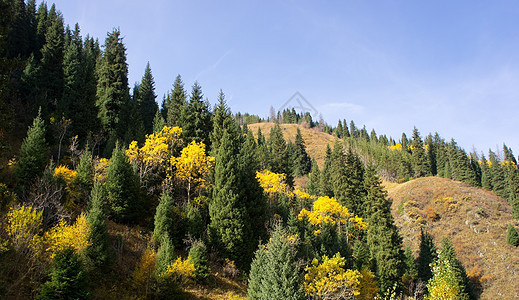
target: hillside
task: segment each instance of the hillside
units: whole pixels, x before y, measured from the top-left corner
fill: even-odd
[[[280,124],[280,127],[284,135],[285,139],[294,142],[297,131],[297,128],[299,128],[304,139],[308,154],[317,161],[320,168],[323,166],[326,152],[326,144],[333,148],[333,144],[339,139],[329,134],[321,132],[316,128],[305,128],[296,124]],[[275,124],[266,122],[262,123],[255,123],[246,126],[257,136],[258,127],[260,128],[263,135],[268,139],[271,131]]]
[[[444,237],[450,238],[460,259],[464,265],[468,274],[473,276],[474,281],[480,283],[483,289],[480,299],[510,299],[519,297],[519,287],[517,283],[519,276],[519,249],[506,244],[506,229],[508,224],[517,222],[512,219],[512,213],[510,205],[503,199],[496,196],[491,192],[468,186],[463,183],[439,177],[427,177],[414,180],[398,185],[388,185],[388,193],[392,203],[392,212],[405,244],[411,246],[417,255],[421,226],[434,237],[437,246]]]
[[[466,267],[467,272],[482,289],[481,299],[503,298],[508,299],[519,297],[519,286],[515,285],[519,277],[519,249],[506,244],[506,228],[509,223],[518,224],[512,217],[512,208],[507,201],[491,192],[449,179],[437,177],[427,177],[414,180],[401,184],[386,182],[384,184],[392,201],[392,212],[405,244],[409,245],[417,256],[421,226],[432,234],[438,247],[442,238],[449,237],[453,243],[460,259]],[[329,134],[320,132],[316,129],[307,129],[295,124],[280,124],[286,140],[294,141],[298,126],[306,143],[308,154],[317,161],[321,168],[324,161],[326,144],[333,145],[337,138]],[[274,123],[255,123],[247,126],[256,134],[258,127],[267,138]],[[296,178],[296,183],[304,181]]]

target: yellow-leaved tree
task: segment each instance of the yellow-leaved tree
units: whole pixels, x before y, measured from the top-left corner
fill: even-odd
[[[92,244],[89,238],[90,229],[85,214],[81,213],[77,218],[74,224],[68,225],[65,220],[61,219],[58,224],[45,233],[44,237],[45,243],[49,245],[46,250],[54,255],[57,251],[62,251],[67,248],[72,248],[79,254]]]
[[[7,215],[7,221],[4,228],[8,236],[13,247],[18,253],[29,249],[37,250],[41,244],[41,239],[38,234],[42,223],[42,211],[38,211],[29,206],[22,205],[19,207],[11,207]]]
[[[282,173],[275,173],[268,170],[264,170],[261,172],[256,172],[256,178],[271,202],[275,198],[276,194],[281,193],[291,197],[293,196],[293,194],[286,183],[286,175]]]
[[[181,135],[182,129],[178,127],[174,127],[164,126],[161,131],[146,136],[145,144],[139,148],[137,142],[138,141],[132,141],[126,151],[126,155],[131,163],[135,165],[137,168],[140,179],[145,182],[148,177],[154,175],[158,176],[160,173],[172,171],[171,159],[181,147],[182,143]]]
[[[204,188],[207,184],[206,178],[214,164],[215,158],[211,156],[206,155],[205,146],[204,142],[198,142],[192,141],[189,145],[182,149],[180,157],[171,157],[171,163],[175,168],[175,177],[185,185],[187,192],[187,200],[190,201],[191,190],[196,192],[197,189]]]
[[[363,221],[363,219],[349,212],[347,208],[339,204],[336,199],[325,196],[324,197],[320,197],[314,202],[312,211],[302,209],[298,216],[299,220],[307,219],[313,225],[319,228],[315,232],[316,236],[320,233],[320,229],[325,224],[329,224],[336,225],[340,234],[343,227],[346,231],[347,242],[349,242],[350,228],[363,230],[367,228],[367,223]]]
[[[339,253],[336,253],[332,259],[325,256],[322,257],[322,262],[320,265],[317,259],[314,259],[311,264],[305,268],[306,273],[304,279],[305,294],[313,298],[324,299],[350,299],[360,295],[360,289],[361,273],[357,270],[344,269],[345,262],[345,258],[341,257]]]

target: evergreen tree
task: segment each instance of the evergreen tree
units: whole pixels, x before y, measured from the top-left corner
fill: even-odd
[[[475,299],[477,298],[474,292],[470,281],[467,276],[465,269],[461,263],[457,258],[457,256],[452,244],[448,238],[442,239],[442,246],[439,252],[438,259],[439,263],[447,261],[452,268],[454,274],[454,278],[459,286],[459,293],[458,295],[459,299]],[[428,291],[431,292],[431,290]]]
[[[20,159],[17,165],[16,173],[19,180],[22,184],[27,184],[34,180],[38,176],[42,175],[47,163],[47,155],[48,149],[45,138],[45,127],[44,122],[41,117],[41,113],[39,112],[32,125],[27,132],[27,136],[22,143],[20,150]]]
[[[436,157],[437,155],[437,146],[434,142],[433,139],[433,135],[429,134],[426,139],[425,143],[427,146],[427,153],[428,163],[430,167],[430,173],[434,176],[438,174]]]
[[[153,133],[156,133],[161,131],[166,125],[166,123],[160,111],[161,110],[157,110],[155,114],[155,116],[153,120]]]
[[[105,214],[103,210],[103,202],[105,197],[102,184],[96,182],[91,193],[88,213],[87,218],[90,230],[89,239],[92,243],[86,250],[86,254],[95,268],[99,269],[106,268],[110,265],[113,255],[109,240]]]
[[[88,299],[89,295],[86,289],[87,279],[82,267],[79,257],[72,248],[66,248],[66,249],[55,254],[53,261],[53,265],[51,273],[51,279],[42,285],[40,293],[36,299]]]
[[[416,127],[414,127],[412,141],[411,145],[412,149],[412,158],[414,174],[415,177],[421,177],[425,176],[430,175],[430,166],[424,149],[422,140]]]
[[[490,171],[492,180],[492,189],[496,195],[502,197],[506,199],[508,197],[508,193],[507,189],[504,169],[501,167],[501,163],[496,154],[489,150]]]
[[[296,242],[287,237],[287,234],[279,224],[274,231],[268,244],[256,251],[255,258],[252,263],[249,279],[248,299],[304,299],[303,280],[303,271],[297,260]]]
[[[492,190],[492,183],[491,172],[489,167],[489,163],[485,157],[486,156],[482,155],[481,160],[481,186],[486,189],[488,190]]]
[[[216,155],[219,148],[221,139],[226,128],[231,128],[235,122],[232,118],[231,112],[226,103],[225,96],[221,89],[218,98],[218,102],[214,108],[213,119],[213,130],[210,136],[211,143],[212,147],[212,151],[213,155]]]
[[[174,247],[172,243],[169,238],[165,237],[164,238],[161,242],[157,253],[156,262],[156,271],[157,275],[160,275],[166,272],[167,270],[168,265],[172,264],[175,260],[175,256]]]
[[[400,280],[404,272],[405,267],[402,246],[402,241],[394,222],[390,210],[390,206],[387,199],[387,195],[381,184],[380,180],[372,168],[368,168],[365,177],[365,185],[367,188],[367,194],[365,202],[368,226],[367,235],[367,243],[373,260],[375,265],[375,272],[379,286],[380,293],[384,296],[396,285],[397,291],[401,289]]]
[[[306,187],[308,193],[312,195],[320,195],[320,188],[319,190],[321,174],[316,160],[312,159],[311,171],[309,175],[309,180]]]
[[[506,239],[507,243],[513,246],[519,246],[519,235],[517,231],[513,225],[511,224],[509,224],[507,228],[507,234]]]
[[[42,107],[44,115],[54,113],[62,100],[64,84],[63,64],[64,42],[64,31],[63,18],[60,12],[56,11],[54,3],[49,12],[47,20],[48,26],[45,36],[46,42],[41,51],[42,55],[41,65],[39,71],[39,84],[41,87],[41,100],[40,104]]]
[[[276,123],[274,127],[271,129],[269,143],[271,155],[270,164],[270,168],[272,172],[277,173],[282,173],[286,175],[286,182],[289,186],[293,186],[293,180],[292,171],[290,167],[289,158],[289,154],[287,150],[287,144],[283,136],[280,126]]]
[[[311,161],[310,157],[307,152],[304,140],[301,134],[301,131],[297,127],[297,132],[294,143],[294,157],[295,155],[294,164],[294,176],[300,176],[305,175],[309,173],[311,169]]]
[[[111,151],[116,141],[123,139],[128,125],[126,121],[125,109],[129,106],[130,99],[127,74],[128,74],[128,67],[126,61],[126,49],[120,37],[121,33],[118,29],[114,29],[111,33],[108,33],[105,43],[105,50],[98,64],[97,75],[98,73],[97,94],[97,100],[96,104],[99,112],[98,114],[104,135],[108,143],[105,152]]]
[[[152,75],[150,66],[148,61],[141,83],[139,87],[139,94],[137,100],[138,107],[140,112],[141,118],[144,125],[145,132],[149,134],[153,131],[153,121],[157,111],[158,111],[158,106],[155,100],[156,97],[155,92],[155,83]]]
[[[360,216],[366,219],[367,216],[363,207],[363,199],[366,194],[366,190],[370,187],[365,187],[364,184],[365,168],[359,156],[353,152],[350,147],[345,157],[345,168],[344,172],[345,178],[345,190],[341,191],[343,195],[344,199],[348,198],[349,206],[350,212]]]
[[[432,271],[430,265],[435,262],[437,258],[437,254],[435,245],[432,236],[428,232],[424,232],[422,228],[420,239],[419,252],[417,260],[417,265],[418,277],[422,282],[426,283],[433,276]]]
[[[182,80],[180,75],[177,75],[173,87],[172,93],[166,99],[164,107],[165,113],[165,118],[168,126],[180,126],[181,122],[182,112],[187,104],[186,99],[186,94]]]
[[[201,87],[196,81],[193,87],[189,102],[183,107],[180,125],[183,130],[182,132],[183,138],[186,143],[190,143],[191,141],[202,142],[210,149],[210,133],[212,132],[212,128],[210,106],[208,102],[203,100],[203,96]]]
[[[173,213],[175,209],[174,200],[168,192],[163,192],[160,198],[159,203],[157,206],[155,215],[154,220],[154,227],[153,238],[155,246],[158,248],[162,242],[166,239],[172,240],[172,235],[178,231],[175,227],[175,219],[174,221],[175,214]]]
[[[323,168],[320,174],[319,195],[322,196],[327,196],[332,197],[334,196],[333,192],[332,181],[332,153],[331,149],[329,145],[327,145],[326,152],[325,160],[324,163]]]
[[[206,245],[201,241],[196,241],[191,247],[189,251],[189,258],[191,262],[195,268],[194,274],[195,272],[195,278],[199,280],[203,280],[209,277],[209,257]]]
[[[117,143],[115,148],[113,151],[107,173],[106,182],[107,202],[111,212],[111,216],[115,221],[122,222],[133,222],[137,221],[137,217],[142,214],[143,206],[141,205],[139,180],[133,168],[125,154],[123,148]]]

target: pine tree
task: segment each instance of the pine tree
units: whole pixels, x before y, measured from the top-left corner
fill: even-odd
[[[117,143],[115,148],[113,151],[107,173],[106,182],[107,202],[109,206],[111,214],[110,215],[115,221],[122,222],[136,222],[138,216],[142,213],[143,207],[140,198],[140,191],[139,180],[125,154],[121,146]]]
[[[199,280],[203,280],[209,277],[209,257],[206,245],[201,241],[196,241],[191,247],[189,251],[189,259],[193,264],[195,268],[195,278]]]
[[[506,184],[505,173],[500,161],[495,153],[489,150],[490,171],[492,180],[492,189],[496,195],[502,197],[506,199],[508,196],[508,192]]]
[[[321,174],[316,160],[312,158],[311,171],[309,175],[309,180],[306,187],[308,193],[312,195],[320,195],[320,188],[319,190]]]
[[[414,174],[414,177],[420,177],[430,175],[430,166],[423,145],[423,143],[417,128],[414,126],[411,146],[412,148],[412,158]]]
[[[295,157],[294,162],[294,176],[301,176],[305,175],[309,173],[311,169],[311,160],[306,150],[305,142],[301,134],[301,132],[298,127],[294,143],[294,153]]]
[[[153,133],[157,133],[161,131],[166,125],[166,123],[159,109],[157,111],[153,120]]]
[[[252,263],[249,279],[248,299],[304,299],[303,280],[303,271],[297,260],[296,241],[289,239],[284,229],[279,224],[274,231],[268,244],[259,248],[255,254],[255,258]]]
[[[157,206],[155,215],[154,220],[154,227],[153,238],[155,246],[158,248],[162,242],[166,239],[173,241],[173,235],[178,232],[176,226],[175,213],[174,215],[175,208],[174,201],[171,195],[167,192],[163,192],[160,198],[159,203]]]
[[[164,107],[165,112],[165,116],[166,122],[168,126],[180,126],[181,124],[182,111],[187,104],[186,99],[186,94],[182,80],[180,75],[177,75],[173,87],[172,93],[166,99]]]
[[[208,102],[203,100],[203,96],[201,87],[196,81],[192,89],[189,102],[183,107],[180,125],[183,130],[182,132],[183,138],[186,143],[190,143],[191,141],[202,142],[210,149],[210,133],[212,132],[212,128],[210,106]]]
[[[157,111],[158,111],[158,105],[155,100],[156,99],[155,90],[155,83],[152,75],[150,66],[148,61],[139,89],[139,95],[137,99],[137,102],[141,117],[142,121],[144,125],[145,132],[149,134],[153,131],[153,121]]]
[[[489,163],[485,157],[486,156],[482,155],[481,160],[481,186],[486,189],[488,190],[492,190],[492,183],[491,172],[489,167]]]
[[[375,264],[375,272],[379,286],[382,295],[387,296],[387,294],[396,284],[397,291],[401,289],[400,280],[404,272],[405,267],[402,246],[402,240],[394,223],[390,210],[390,206],[387,199],[387,195],[381,184],[380,180],[372,168],[368,168],[365,177],[365,185],[367,188],[367,194],[365,202],[368,226],[367,235],[367,243],[373,260]]]
[[[118,29],[114,29],[111,33],[108,33],[105,43],[105,50],[98,64],[97,75],[98,73],[97,94],[97,100],[96,104],[99,112],[98,114],[104,135],[107,140],[107,147],[105,152],[111,151],[117,140],[123,140],[127,127],[125,109],[129,106],[130,99],[127,74],[128,74],[128,67],[126,61],[126,49],[120,37],[121,33]]]
[[[424,232],[422,228],[420,239],[419,254],[417,260],[417,265],[418,277],[422,282],[426,283],[433,276],[432,271],[430,265],[435,262],[437,258],[437,254],[435,245],[432,236],[428,232]]]
[[[90,195],[92,188],[94,180],[94,168],[92,159],[92,155],[88,149],[88,148],[81,154],[79,163],[76,169],[76,181],[78,185],[80,193],[80,199],[86,202],[86,201]]]
[[[166,272],[168,265],[172,264],[175,260],[175,256],[174,247],[172,243],[169,239],[165,237],[161,242],[157,253],[156,262],[156,271],[157,275],[160,275]]]
[[[332,156],[332,151],[329,145],[327,145],[325,159],[323,167],[321,171],[320,185],[319,186],[320,194],[318,195],[332,197],[334,196],[333,192],[332,181],[332,163],[333,165]]]
[[[293,186],[293,180],[292,171],[290,168],[289,158],[289,154],[287,150],[287,144],[284,138],[279,124],[275,124],[270,133],[269,146],[271,154],[270,165],[270,170],[275,173],[282,173],[286,175],[286,182],[289,186]]]
[[[108,232],[106,222],[106,216],[103,210],[103,202],[105,198],[102,185],[96,182],[91,193],[87,218],[90,230],[89,240],[93,243],[86,249],[86,254],[96,269],[104,269],[108,267],[112,261],[113,255],[109,240]]]
[[[450,240],[446,238],[442,240],[442,245],[438,257],[438,261],[442,262],[447,261],[450,266],[453,268],[454,278],[459,286],[459,299],[475,299],[477,298],[474,292],[470,281],[467,276],[465,269],[459,260]]]
[[[22,143],[20,150],[20,159],[17,165],[16,173],[19,181],[23,184],[27,184],[34,180],[38,176],[42,175],[47,163],[47,155],[48,149],[45,138],[45,127],[44,122],[41,117],[41,110],[35,119],[34,118],[33,125],[27,130],[27,136]]]
[[[60,12],[56,11],[54,3],[49,12],[47,20],[48,26],[45,36],[46,42],[41,51],[42,55],[41,66],[39,70],[39,84],[41,87],[41,95],[40,104],[42,107],[44,115],[54,113],[62,100],[64,84],[63,64],[64,42],[64,31],[63,18]]]
[[[57,253],[56,254],[53,259],[53,266],[51,274],[51,279],[42,285],[40,293],[36,299],[89,299],[89,294],[86,289],[87,282],[87,278],[82,268],[82,264],[78,256],[71,247],[64,250]]]
[[[224,133],[225,129],[233,126],[235,121],[232,118],[231,112],[226,103],[225,96],[221,89],[218,98],[218,102],[214,108],[213,119],[213,130],[210,136],[212,148],[212,154],[215,155],[220,146],[220,142]]]
[[[516,246],[516,247],[519,246],[519,235],[517,231],[513,225],[511,224],[509,224],[507,228],[507,233],[506,240],[509,245]]]
[[[350,212],[360,216],[366,219],[367,216],[363,207],[363,199],[366,194],[366,190],[370,187],[365,187],[364,184],[365,169],[360,157],[349,148],[346,154],[345,159],[345,168],[344,172],[345,178],[345,190],[341,192],[350,204],[349,205]]]

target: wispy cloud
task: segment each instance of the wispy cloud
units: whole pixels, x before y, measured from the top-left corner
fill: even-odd
[[[204,69],[198,73],[197,74],[193,80],[193,81],[197,81],[201,76],[207,73],[209,73],[215,70],[224,60],[229,54],[233,52],[233,48],[229,49],[221,56],[211,65]]]

